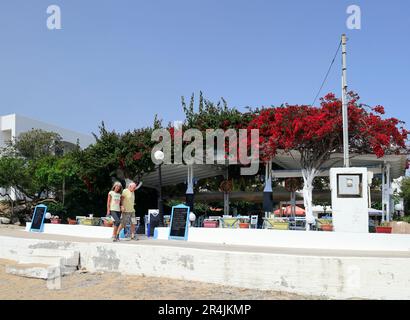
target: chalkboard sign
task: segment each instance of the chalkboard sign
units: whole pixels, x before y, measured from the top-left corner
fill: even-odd
[[[190,208],[184,205],[172,206],[172,211],[170,225],[170,230],[169,239],[187,240],[188,232],[189,216],[189,212]]]
[[[33,214],[30,229],[31,232],[42,232],[43,230],[43,226],[45,217],[47,210],[47,206],[43,205],[40,205],[36,206]]]

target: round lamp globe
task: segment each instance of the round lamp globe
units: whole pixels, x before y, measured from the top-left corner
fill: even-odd
[[[164,159],[164,155],[163,151],[159,150],[157,150],[154,154],[155,159],[161,161]]]

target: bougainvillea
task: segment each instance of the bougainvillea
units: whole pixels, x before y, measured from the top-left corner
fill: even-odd
[[[321,107],[313,107],[301,105],[286,105],[276,108],[268,108],[260,110],[248,127],[259,129],[261,158],[267,160],[273,156],[281,149],[286,151],[295,150],[299,151],[301,155],[301,164],[306,168],[312,167],[317,168],[325,162],[333,152],[341,152],[343,145],[342,120],[342,101],[336,98],[334,94],[329,94],[321,99]],[[381,114],[385,114],[382,105],[371,108],[359,103],[359,97],[350,91],[350,101],[348,105],[349,123],[349,144],[351,153],[375,153],[379,158],[387,154],[395,154],[407,151],[406,143],[408,132],[399,120],[394,118],[381,119]]]
[[[259,143],[261,159],[265,161],[271,159],[280,151],[288,152],[295,151],[299,152],[304,184],[305,205],[311,218],[312,183],[319,169],[329,159],[331,154],[337,152],[342,152],[343,142],[342,102],[331,93],[322,98],[319,108],[305,105],[285,105],[275,108],[267,108],[259,110],[249,125],[248,129],[259,129],[260,139]],[[349,91],[348,113],[349,121],[349,146],[351,154],[373,153],[378,157],[382,157],[387,154],[407,153],[406,141],[409,132],[404,128],[402,122],[394,118],[383,119],[384,110],[383,106],[370,107],[359,102],[359,95]]]

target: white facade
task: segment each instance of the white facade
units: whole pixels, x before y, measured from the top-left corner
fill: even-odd
[[[85,148],[95,142],[94,136],[80,133],[40,121],[14,114],[7,115],[0,116],[0,149],[6,146],[7,142],[11,141],[13,138],[17,137],[22,133],[35,129],[40,129],[57,133],[61,136],[63,141],[75,144],[79,141],[80,148]],[[14,190],[7,190],[13,199],[18,198]],[[5,193],[4,189],[0,187],[0,194]],[[4,198],[0,196],[0,201]]]
[[[11,115],[0,116],[0,148],[5,146],[6,142],[11,140],[14,137],[18,137],[22,133],[29,131],[33,129],[41,129],[45,131],[51,131],[60,134],[63,140],[64,141],[76,144],[78,139],[81,148],[85,148],[91,144],[95,141],[92,135],[83,134],[40,121],[32,119],[22,116],[14,114],[9,114]]]

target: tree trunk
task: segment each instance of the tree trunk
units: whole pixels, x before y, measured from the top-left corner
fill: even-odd
[[[11,218],[13,218],[14,214],[14,201],[10,196],[11,208]]]
[[[65,177],[63,178],[62,189],[62,204],[64,207],[65,203]]]
[[[304,182],[303,193],[305,210],[306,220],[306,230],[309,231],[310,229],[310,224],[314,223],[315,219],[313,215],[313,206],[312,202],[313,196],[313,181],[316,175],[316,169],[302,169],[302,173]]]

